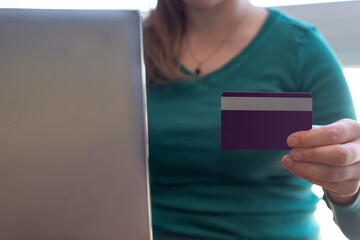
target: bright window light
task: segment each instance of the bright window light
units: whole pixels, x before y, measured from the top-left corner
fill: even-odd
[[[357,116],[357,117],[360,121],[360,68],[344,68],[343,71],[348,83],[351,93]]]
[[[332,211],[327,207],[325,202],[326,201],[322,200],[317,204],[317,209],[315,213],[315,217],[320,227],[320,231],[321,239],[328,240],[349,240],[343,234],[338,226],[334,223]],[[319,197],[321,198],[323,195],[323,191],[321,187],[316,185],[313,185],[312,189],[315,194]]]
[[[151,9],[154,9],[155,8],[157,4],[157,0],[150,0]]]
[[[156,7],[157,0],[110,0],[93,1],[85,0],[65,0],[59,1],[37,0],[0,0],[0,8],[37,8],[60,9],[137,9],[143,11],[148,11]],[[304,4],[323,3],[332,2],[351,1],[353,0],[249,0],[255,5],[266,7],[279,6]]]
[[[258,6],[267,7],[281,6],[292,5],[310,4],[321,3],[337,2],[348,1],[352,1],[350,0],[250,0],[251,3]]]
[[[143,11],[149,11],[151,8],[151,6],[154,6],[153,0],[130,0],[132,1],[124,0],[103,0],[99,1],[79,0],[63,0],[59,1],[39,0],[0,0],[0,8],[31,8],[54,9],[137,9]]]

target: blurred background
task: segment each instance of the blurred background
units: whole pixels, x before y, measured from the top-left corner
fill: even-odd
[[[277,8],[295,17],[311,23],[322,33],[336,53],[339,58],[353,98],[358,118],[360,117],[360,25],[360,1],[313,0],[250,0],[254,5]],[[99,1],[79,0],[63,0],[59,1],[39,0],[0,0],[0,8],[36,8],[59,9],[137,9],[146,14],[157,5],[157,0],[103,0]],[[332,220],[332,213],[326,206],[324,201],[320,201],[316,213],[316,218],[320,225],[322,238],[325,240],[346,240],[346,238]],[[320,187],[314,186],[312,191],[321,198],[324,193]]]

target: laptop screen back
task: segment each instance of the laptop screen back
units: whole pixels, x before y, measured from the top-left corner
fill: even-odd
[[[23,240],[32,239],[41,240],[72,239],[81,240],[150,239],[149,200],[147,173],[147,147],[145,91],[141,43],[141,19],[137,11],[98,10],[39,10],[1,9],[0,14],[0,198],[0,239]]]

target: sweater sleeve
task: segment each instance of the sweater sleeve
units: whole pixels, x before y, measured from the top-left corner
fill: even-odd
[[[356,119],[355,111],[353,105],[351,95],[340,65],[334,53],[319,33],[314,28],[310,28],[300,39],[299,44],[298,60],[299,72],[299,81],[302,91],[313,93],[313,125],[322,125],[329,124],[343,118],[347,118]],[[348,238],[353,239],[360,239],[360,201],[359,196],[354,203],[349,206],[338,206],[325,196],[328,206],[333,212],[334,216],[334,220]]]
[[[355,112],[350,92],[340,64],[331,48],[314,28],[311,28],[300,38],[298,52],[298,70],[299,82],[301,90],[305,92],[311,92],[313,96],[313,125],[322,125],[329,124],[344,118],[356,119]]]
[[[344,234],[350,239],[359,239],[360,235],[360,230],[359,226],[360,220],[360,199],[359,194],[356,199],[351,205],[343,206],[337,204],[332,201],[331,200],[328,195],[326,191],[323,192],[325,192],[324,199],[328,207],[332,210],[335,223],[339,226]]]

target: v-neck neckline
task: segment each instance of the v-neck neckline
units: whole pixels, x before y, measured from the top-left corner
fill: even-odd
[[[277,11],[273,9],[268,8],[266,9],[270,12],[269,13],[265,21],[258,32],[254,37],[242,50],[226,63],[222,66],[202,76],[198,76],[194,73],[192,72],[183,65],[178,61],[176,61],[181,70],[182,71],[187,75],[193,77],[195,81],[198,80],[202,80],[209,79],[232,67],[235,63],[238,63],[242,59],[246,59],[246,55],[254,48],[256,47],[257,43],[261,40],[263,36],[267,31],[267,30],[270,26],[278,13]]]

